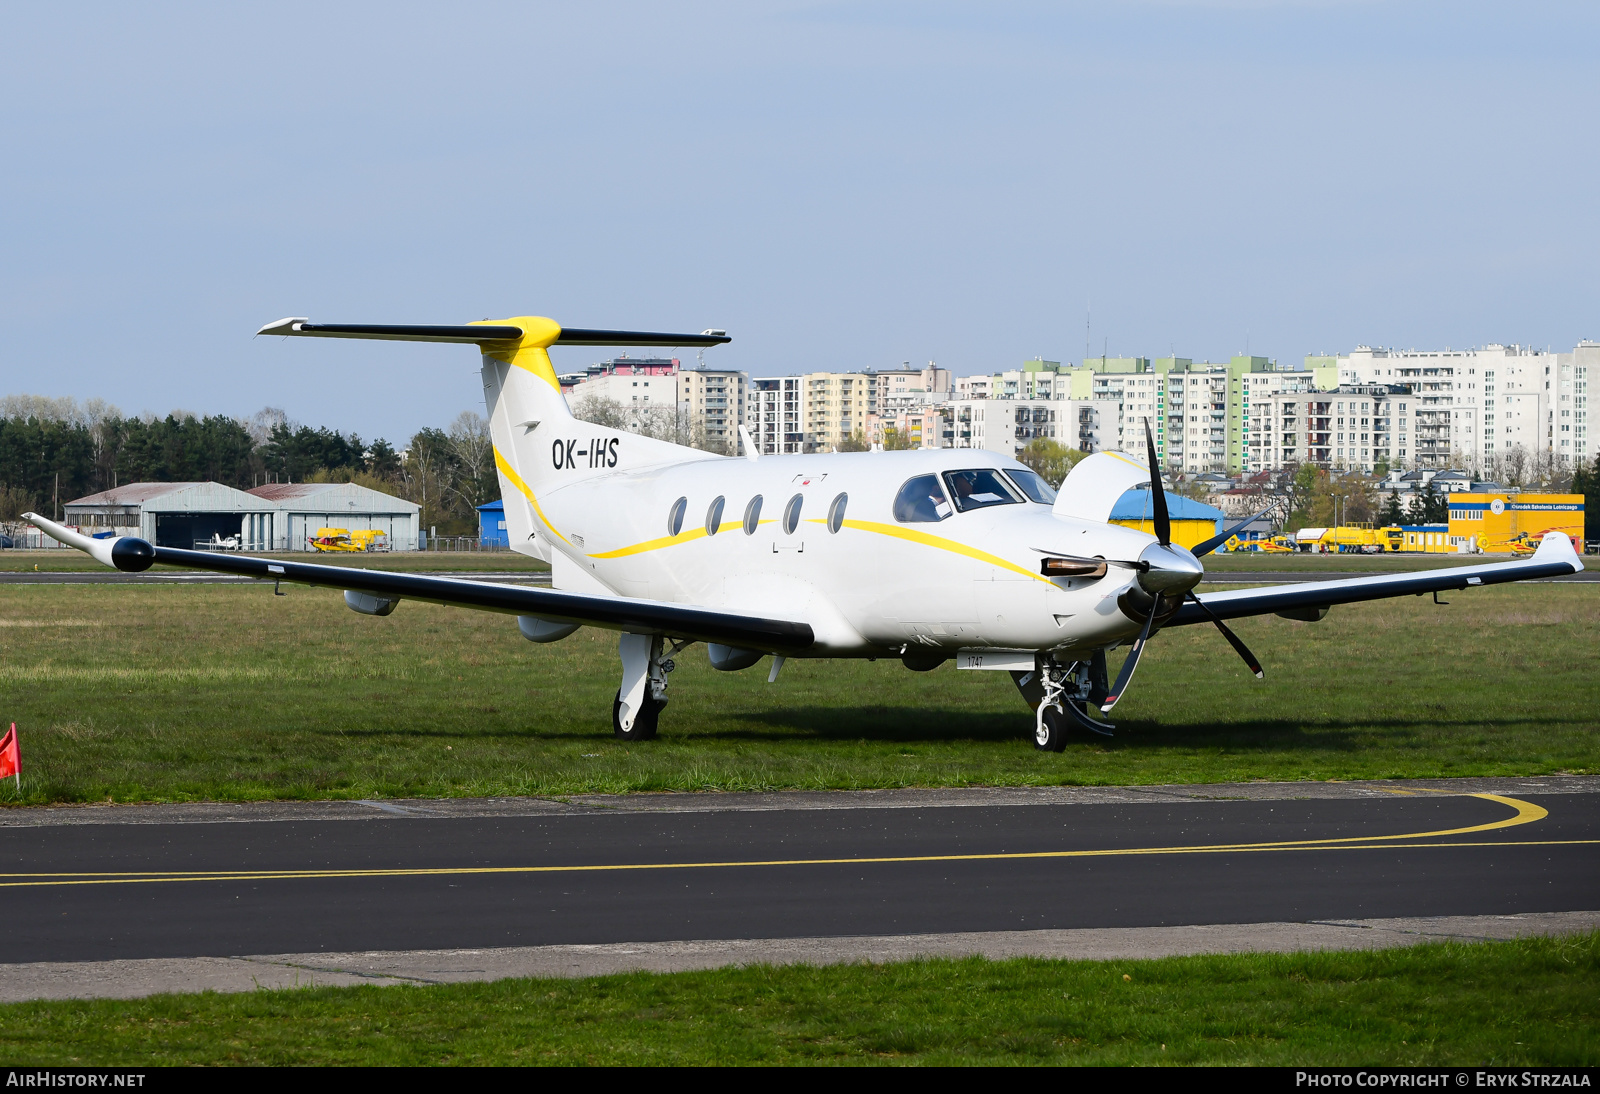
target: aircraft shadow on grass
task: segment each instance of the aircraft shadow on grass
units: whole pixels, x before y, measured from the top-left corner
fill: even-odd
[[[699,713],[688,709],[668,714],[657,748],[677,741],[769,743],[817,741],[838,742],[1027,744],[1032,727],[1028,712],[967,712],[938,708],[809,706],[771,710],[725,712],[711,730],[695,724]],[[1140,749],[1225,747],[1236,750],[1308,750],[1356,751],[1372,747],[1373,736],[1405,736],[1418,731],[1462,730],[1503,731],[1530,724],[1528,719],[1499,718],[1351,719],[1246,719],[1224,722],[1173,722],[1122,717],[1113,736],[1105,737],[1082,732],[1075,739],[1109,749]],[[342,727],[336,736],[377,741],[409,739],[546,741],[608,744],[610,740],[587,719],[538,720],[508,712],[500,718],[480,719],[466,725]],[[1591,722],[1577,716],[1566,718],[1540,717],[1541,726],[1589,729]]]
[[[1119,718],[1114,736],[1102,737],[1083,732],[1078,739],[1108,748],[1129,749],[1223,746],[1233,749],[1275,750],[1288,749],[1355,751],[1371,747],[1373,735],[1405,735],[1415,731],[1460,729],[1501,730],[1529,724],[1527,719],[1489,718],[1401,721],[1394,719],[1319,720],[1249,719],[1219,723],[1190,723]],[[1032,727],[1028,714],[972,713],[939,709],[807,707],[773,711],[751,712],[740,716],[752,730],[725,729],[695,736],[723,739],[769,740],[793,734],[828,741],[860,740],[905,743],[975,742],[994,743],[1027,742]],[[1540,720],[1543,725],[1568,725],[1579,729],[1588,724],[1579,717]]]

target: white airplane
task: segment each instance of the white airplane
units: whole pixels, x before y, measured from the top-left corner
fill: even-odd
[[[772,655],[771,682],[787,658],[899,658],[909,670],[927,671],[956,658],[958,668],[1009,671],[1034,713],[1034,742],[1040,750],[1059,751],[1073,727],[1104,733],[1113,728],[1101,719],[1124,694],[1151,634],[1164,628],[1211,621],[1259,679],[1263,668],[1223,620],[1270,613],[1314,622],[1332,605],[1573,573],[1584,569],[1567,536],[1552,533],[1529,560],[1196,595],[1205,556],[1237,531],[1231,528],[1190,550],[1171,542],[1167,508],[1147,423],[1148,465],[1116,452],[1097,453],[1077,463],[1058,493],[1016,460],[978,449],[761,456],[741,426],[745,458],[720,456],[580,421],[572,416],[547,352],[551,345],[706,347],[731,340],[720,330],[695,335],[568,329],[547,318],[520,317],[458,326],[319,325],[298,317],[267,324],[257,334],[471,343],[482,352],[482,378],[511,546],[552,566],[552,590],[420,574],[384,572],[158,547],[135,537],[95,540],[32,513],[26,518],[49,535],[123,571],[142,571],[156,562],[342,590],[349,608],[384,617],[406,599],[512,614],[526,639],[557,642],[585,625],[620,631],[621,683],[612,709],[615,736],[634,741],[655,737],[675,654],[694,641],[706,643],[713,668],[741,671]],[[1151,490],[1155,536],[1107,522],[1123,492],[1145,483]],[[1106,651],[1132,643],[1115,683],[1107,680]]]

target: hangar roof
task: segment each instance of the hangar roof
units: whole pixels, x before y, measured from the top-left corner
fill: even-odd
[[[269,484],[253,488],[248,493],[267,502],[280,511],[315,512],[366,511],[392,513],[416,513],[421,509],[417,504],[389,494],[353,483],[296,483],[292,484]]]
[[[143,482],[128,484],[87,496],[65,503],[71,505],[137,505],[176,491],[207,484],[187,482]]]
[[[1171,492],[1165,492],[1170,520],[1201,520],[1212,521],[1222,519],[1225,515],[1221,509]],[[1136,488],[1125,492],[1113,508],[1109,520],[1152,520],[1153,508],[1150,501],[1150,493],[1148,489]]]
[[[247,493],[216,482],[146,482],[125,485],[66,502],[65,506],[72,509],[142,508],[146,510],[188,512],[248,512],[271,508]]]

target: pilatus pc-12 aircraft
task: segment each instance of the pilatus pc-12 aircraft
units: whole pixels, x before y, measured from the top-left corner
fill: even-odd
[[[552,589],[271,560],[153,546],[139,538],[92,539],[34,514],[27,518],[51,536],[123,571],[143,571],[156,562],[343,590],[349,608],[384,617],[406,599],[504,613],[534,642],[557,642],[585,625],[620,631],[621,683],[612,708],[615,735],[631,741],[655,736],[675,656],[692,642],[704,642],[714,668],[737,672],[772,656],[771,681],[787,658],[899,658],[909,670],[928,671],[954,658],[959,668],[1008,671],[1035,712],[1035,744],[1059,751],[1072,728],[1108,733],[1107,715],[1126,691],[1151,635],[1165,628],[1210,622],[1259,678],[1261,665],[1223,620],[1269,613],[1317,621],[1331,605],[1573,573],[1584,568],[1566,535],[1551,534],[1529,560],[1196,595],[1204,556],[1230,537],[1230,529],[1189,550],[1171,542],[1168,512],[1147,422],[1148,464],[1106,451],[1080,461],[1057,492],[1017,461],[979,449],[760,456],[744,434],[744,458],[721,456],[576,420],[564,399],[547,350],[555,345],[707,347],[730,340],[721,330],[689,335],[564,328],[548,318],[522,317],[457,326],[318,324],[298,317],[268,324],[258,334],[476,344],[511,546],[552,565]],[[1108,523],[1110,510],[1125,490],[1149,483],[1155,535]],[[1115,682],[1108,680],[1106,653],[1130,646]]]

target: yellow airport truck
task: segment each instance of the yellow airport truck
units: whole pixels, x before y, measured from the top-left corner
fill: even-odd
[[[1303,528],[1295,535],[1299,550],[1315,553],[1359,553],[1374,554],[1406,550],[1404,530],[1398,526],[1375,527],[1369,522],[1359,522],[1347,525],[1324,528]]]

